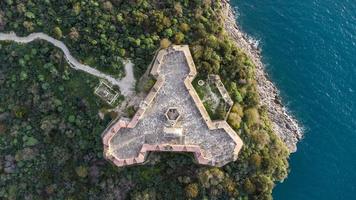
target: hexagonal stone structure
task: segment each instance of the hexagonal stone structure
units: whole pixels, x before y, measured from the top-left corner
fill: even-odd
[[[180,114],[177,108],[171,107],[172,108],[168,108],[167,113],[166,111],[165,115],[170,125],[173,126],[176,124],[180,117]]]

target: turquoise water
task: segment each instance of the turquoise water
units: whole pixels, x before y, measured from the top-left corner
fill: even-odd
[[[282,0],[267,1],[255,0],[232,0],[232,5],[238,7],[239,16],[238,20],[243,30],[255,38],[260,40],[260,44],[263,50],[264,61],[267,65],[267,71],[280,90],[284,101],[306,129],[304,139],[299,143],[297,153],[293,154],[290,160],[291,170],[289,177],[275,188],[273,197],[277,200],[343,200],[356,199],[356,0]]]

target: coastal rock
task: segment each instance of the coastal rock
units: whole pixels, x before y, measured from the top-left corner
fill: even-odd
[[[230,0],[222,0],[222,14],[224,19],[225,27],[226,31],[229,35],[235,42],[238,47],[244,50],[244,51],[250,58],[256,66],[256,72],[257,88],[259,93],[261,105],[267,106],[268,113],[273,126],[274,131],[281,139],[286,145],[291,152],[295,152],[297,148],[296,146],[297,142],[303,137],[302,130],[297,121],[287,110],[285,106],[282,103],[278,90],[273,83],[269,80],[268,76],[265,71],[265,67],[261,60],[261,53],[259,48],[257,44],[253,40],[240,30],[236,23],[236,18],[233,10],[230,5]]]

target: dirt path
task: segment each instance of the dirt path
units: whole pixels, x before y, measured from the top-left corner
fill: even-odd
[[[97,77],[103,79],[107,80],[109,82],[113,85],[119,86],[121,91],[122,95],[127,96],[131,95],[134,91],[134,86],[136,81],[134,77],[133,70],[133,64],[129,61],[124,62],[126,75],[122,80],[118,80],[111,76],[107,74],[101,72],[96,69],[89,66],[81,63],[71,55],[70,51],[64,43],[56,39],[55,39],[44,33],[33,33],[25,37],[21,37],[17,36],[13,31],[9,33],[0,33],[0,41],[13,41],[19,43],[29,43],[35,40],[44,40],[48,42],[61,49],[64,54],[67,61],[74,70],[80,70]]]

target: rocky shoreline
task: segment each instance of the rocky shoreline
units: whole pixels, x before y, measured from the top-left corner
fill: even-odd
[[[255,43],[244,33],[241,30],[237,25],[234,10],[231,8],[229,0],[222,0],[222,14],[224,19],[225,27],[226,31],[229,35],[236,43],[237,46],[245,51],[245,52],[250,58],[256,66],[256,74],[257,86],[258,92],[260,96],[261,104],[267,106],[268,110],[269,116],[272,122],[273,128],[276,133],[285,143],[288,148],[291,152],[295,152],[297,149],[297,142],[301,139],[303,135],[303,131],[295,118],[290,114],[286,108],[281,102],[281,100],[278,89],[275,86],[269,79],[265,71],[265,67],[261,60],[261,56],[260,51]]]

